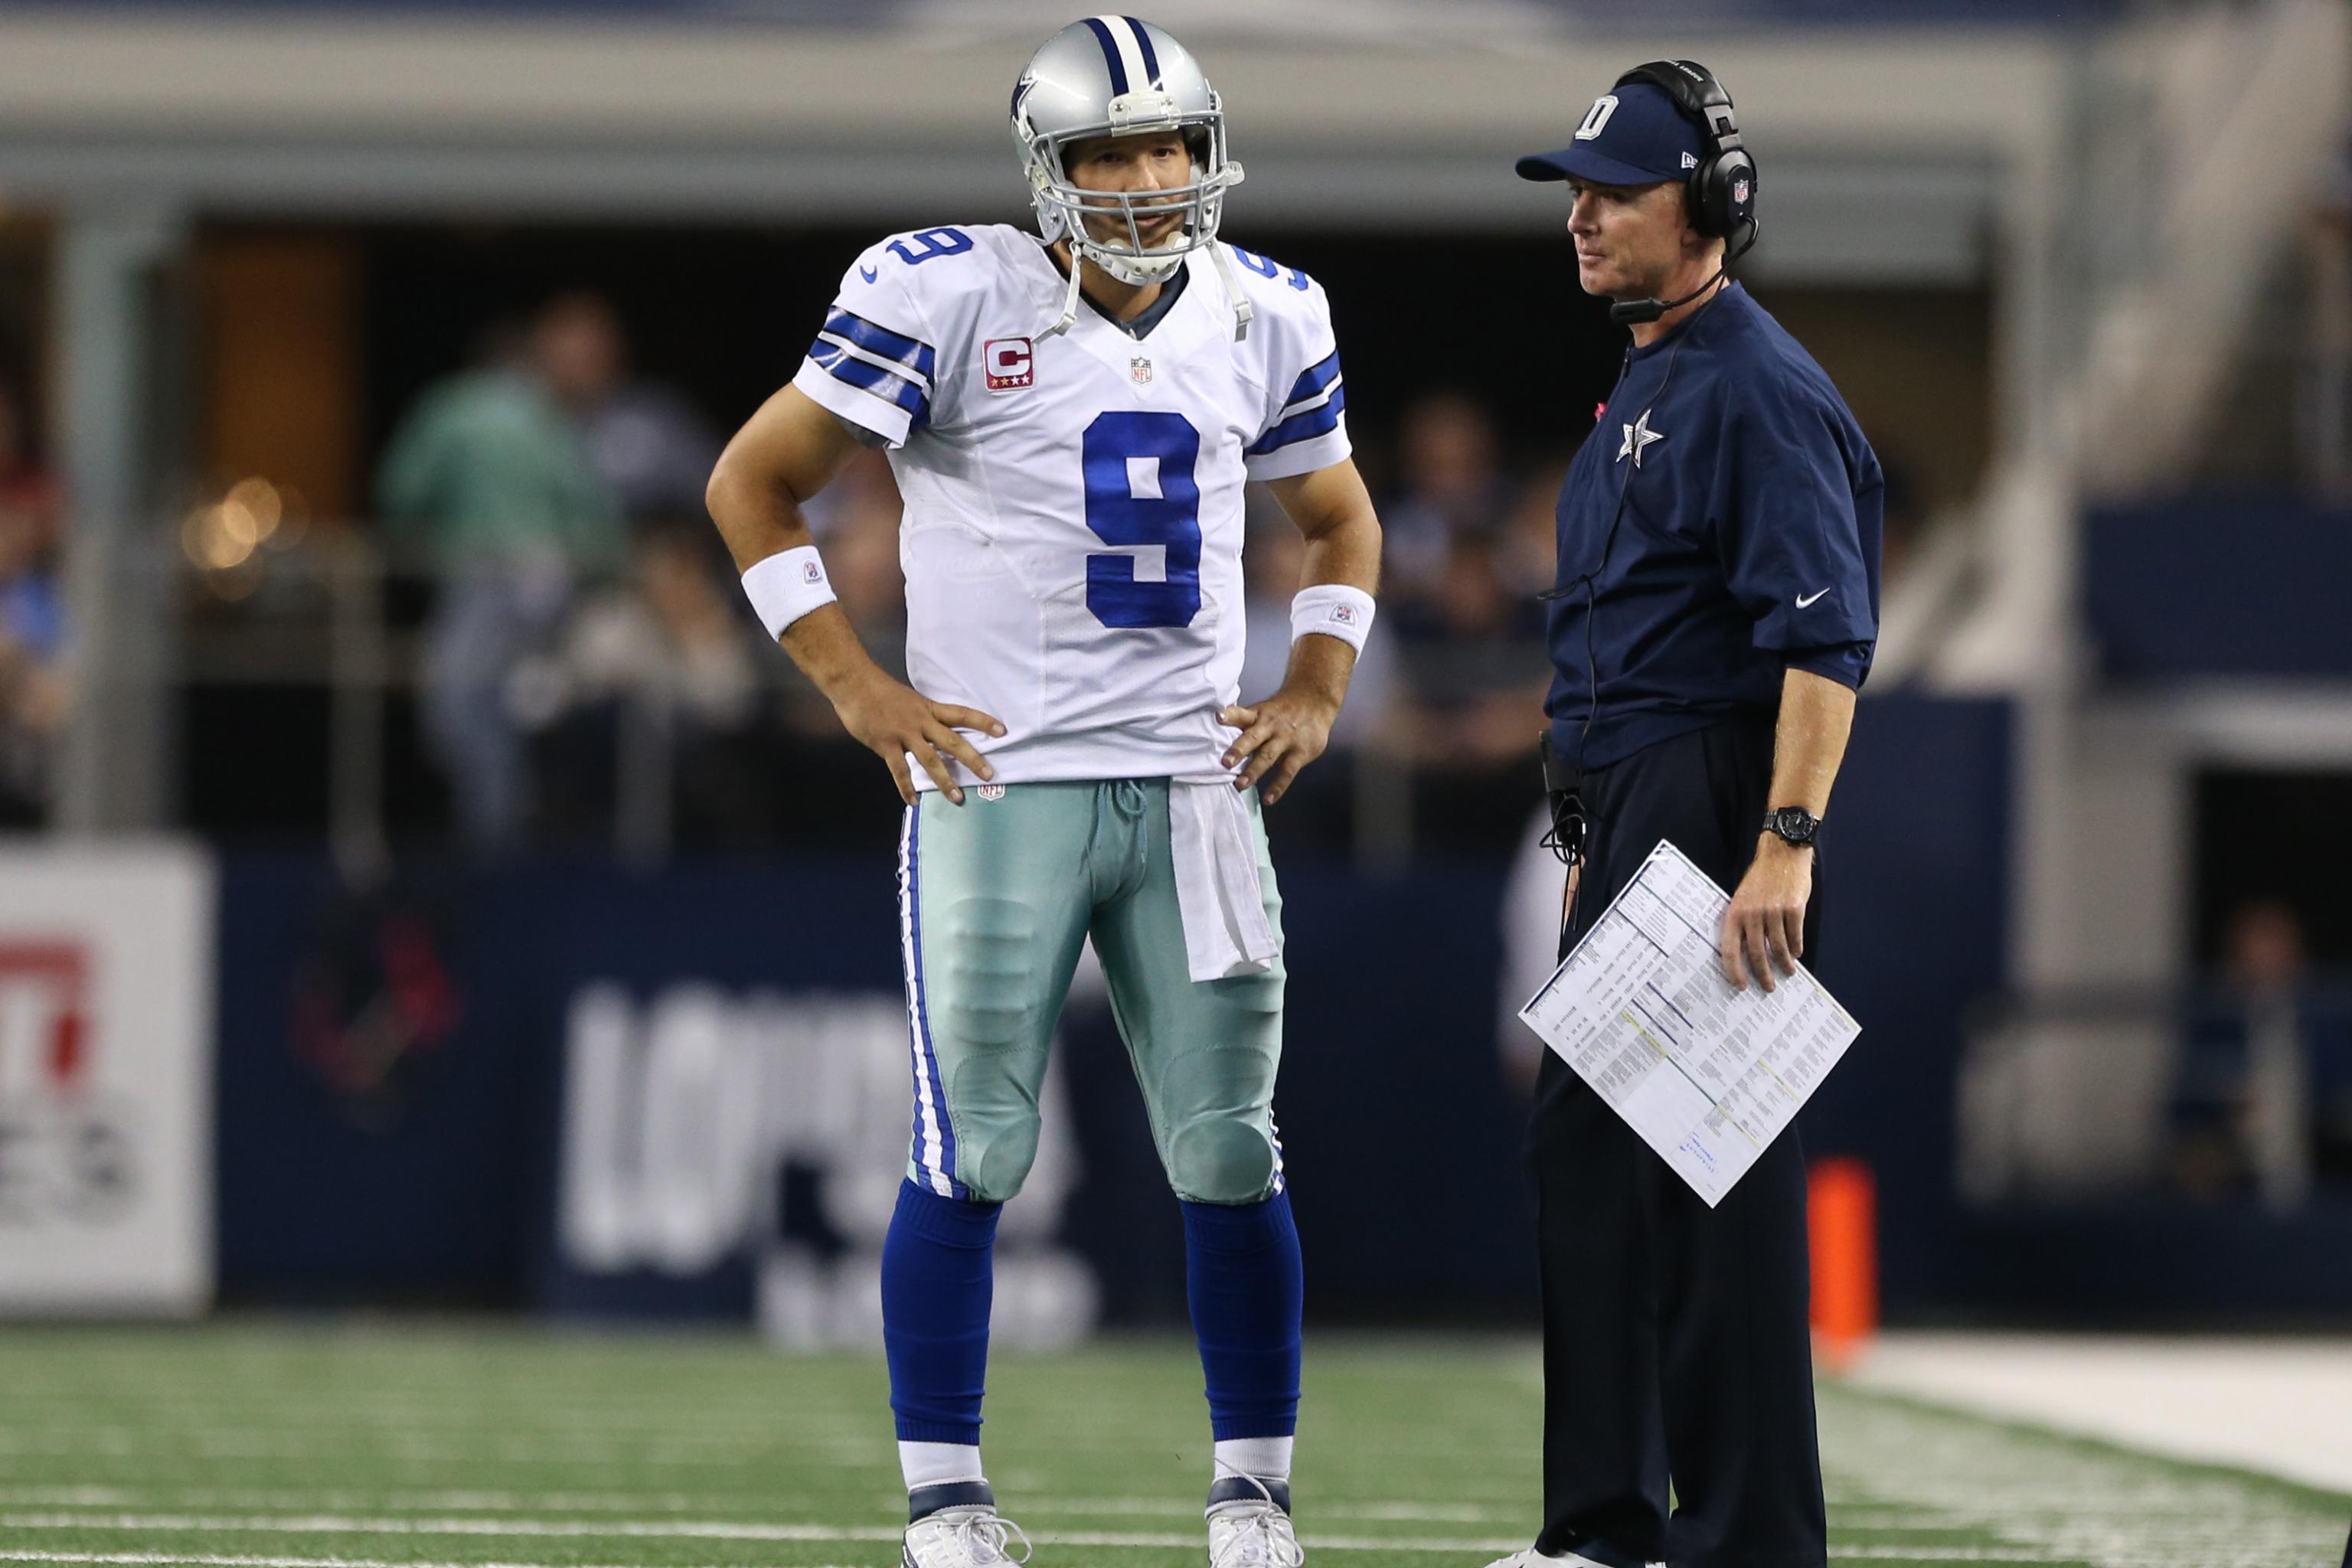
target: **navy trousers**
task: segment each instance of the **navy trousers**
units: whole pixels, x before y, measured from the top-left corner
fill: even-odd
[[[1554,1053],[1545,1053],[1528,1150],[1538,1203],[1545,1357],[1545,1553],[1571,1551],[1631,1568],[1662,1559],[1675,1568],[1824,1568],[1827,1541],[1811,1377],[1805,1165],[1794,1128],[1784,1133],[1712,1211]],[[1770,784],[1773,737],[1769,716],[1724,723],[1658,743],[1576,781],[1589,824],[1582,883],[1562,951],[1607,907],[1662,838],[1669,839],[1727,890],[1735,889],[1755,855]],[[1821,900],[1818,859],[1805,924],[1806,961],[1816,956]]]

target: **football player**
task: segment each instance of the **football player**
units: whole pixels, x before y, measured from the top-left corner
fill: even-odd
[[[764,625],[892,773],[906,802],[898,878],[914,1094],[912,1155],[882,1260],[886,1342],[909,1513],[906,1568],[961,1568],[1007,1562],[1027,1538],[996,1510],[979,1449],[995,1221],[1034,1159],[1048,1044],[1084,941],[1093,939],[1187,1235],[1188,1291],[1213,1419],[1208,1556],[1215,1568],[1293,1568],[1304,1559],[1289,1516],[1289,1468],[1299,1388],[1301,1268],[1272,1108],[1284,987],[1278,897],[1260,814],[1323,749],[1373,613],[1380,531],[1344,429],[1344,390],[1325,293],[1307,275],[1218,240],[1223,197],[1244,173],[1228,156],[1220,99],[1174,37],[1133,17],[1094,16],[1056,33],[1019,75],[1010,118],[1042,233],[1002,226],[933,226],[887,238],[856,259],[799,372],[730,442],[708,497]],[[888,677],[865,652],[834,599],[801,509],[862,445],[887,447],[902,496],[909,685]],[[1307,541],[1282,688],[1242,707],[1244,484],[1265,480]]]

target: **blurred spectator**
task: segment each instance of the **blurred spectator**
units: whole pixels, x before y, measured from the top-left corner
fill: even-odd
[[[562,322],[557,343],[571,361],[565,371],[590,459],[631,523],[682,521],[703,521],[703,491],[719,451],[719,442],[685,397],[670,387],[649,380],[631,379],[626,335],[614,308],[601,295],[584,291],[563,295],[548,306],[548,314]]]
[[[715,566],[716,538],[705,525],[673,523],[650,528],[636,543],[635,584],[609,589],[583,605],[555,653],[531,662],[517,685],[525,719],[545,733],[540,822],[555,837],[571,839],[604,838],[618,812],[656,812],[661,822],[635,821],[634,830],[663,843],[676,837],[740,843],[764,837],[767,816],[746,738],[759,708],[758,631]],[[625,775],[636,781],[635,799],[619,782]]]
[[[530,806],[530,782],[524,738],[509,702],[509,679],[524,658],[556,635],[579,579],[619,566],[625,541],[618,503],[589,459],[574,419],[611,387],[609,343],[592,313],[560,299],[535,318],[518,358],[455,375],[423,393],[394,434],[378,478],[378,505],[402,538],[415,542],[442,584],[425,637],[423,719],[428,747],[450,780],[461,832],[474,848],[490,852],[513,846]]]
[[[1484,407],[1459,393],[1425,395],[1407,408],[1399,433],[1402,489],[1381,508],[1383,534],[1383,597],[1402,605],[1431,595],[1444,566],[1451,539],[1466,532],[1492,533],[1510,504],[1510,491],[1498,466],[1496,437]]]
[[[1549,679],[1540,604],[1535,595],[1549,584],[1549,565],[1537,569],[1535,545],[1551,553],[1549,535],[1559,479],[1548,470],[1525,485],[1516,505],[1493,526],[1464,526],[1451,533],[1430,601],[1406,625],[1410,677],[1416,713],[1415,759],[1425,768],[1475,772],[1525,763],[1542,723],[1542,700]]]
[[[58,488],[35,451],[26,411],[16,385],[0,379],[0,826],[37,826],[46,819],[53,750],[68,714],[65,606],[56,567]]]
[[[1503,523],[1503,535],[1497,557],[1497,572],[1506,592],[1521,605],[1521,613],[1537,637],[1542,636],[1543,612],[1541,595],[1554,586],[1558,570],[1558,503],[1570,458],[1554,453],[1542,458],[1531,466]]]
[[[2313,1181],[2315,1126],[2312,1035],[2314,994],[2301,920],[2284,901],[2260,898],[2233,910],[2225,932],[2221,992],[2200,1007],[2191,1025],[2173,1099],[2172,1166],[2176,1184],[2189,1195],[2210,1200],[2249,1192],[2273,1211],[2295,1208],[2308,1196]],[[2341,1033],[2324,1016],[2319,1019],[2323,1033]]]
[[[49,773],[59,731],[64,731],[70,693],[66,679],[66,600],[57,577],[57,484],[35,453],[22,395],[14,381],[0,381],[0,826],[34,827],[48,817]]]
[[[551,714],[577,704],[628,699],[663,709],[713,730],[738,730],[751,718],[759,690],[754,644],[736,605],[731,584],[721,585],[712,569],[707,530],[675,523],[649,530],[636,544],[635,585],[613,588],[587,601],[572,621],[556,657],[532,675],[534,712]]]
[[[2261,900],[2239,909],[2229,932],[2228,975],[2232,985],[2242,996],[2246,1012],[2246,1076],[2242,1131],[2256,1192],[2265,1205],[2277,1210],[2295,1207],[2307,1196],[2311,1184],[2310,1079],[2297,994],[2307,978],[2306,951],[2301,923],[2292,908],[2278,900]]]

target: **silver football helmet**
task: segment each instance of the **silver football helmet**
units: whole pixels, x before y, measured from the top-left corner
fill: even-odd
[[[1067,237],[1073,250],[1120,281],[1141,286],[1165,279],[1192,250],[1209,247],[1236,308],[1237,336],[1244,335],[1251,312],[1222,249],[1214,248],[1224,192],[1244,179],[1244,169],[1227,156],[1223,103],[1190,52],[1163,29],[1131,17],[1102,15],[1066,26],[1037,50],[1021,74],[1011,99],[1011,129],[1023,160],[1041,231],[1048,243]],[[1193,179],[1185,186],[1129,193],[1084,190],[1071,182],[1066,160],[1070,145],[1084,139],[1170,132],[1181,133],[1192,153]],[[1175,233],[1154,247],[1142,240],[1141,222],[1173,211],[1182,216]],[[1074,266],[1064,316],[1051,331],[1063,331],[1075,320],[1079,270]]]

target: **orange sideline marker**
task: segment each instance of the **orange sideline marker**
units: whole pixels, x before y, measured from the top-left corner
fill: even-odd
[[[1809,1171],[1809,1222],[1811,1276],[1811,1320],[1820,1356],[1832,1371],[1844,1371],[1865,1346],[1877,1327],[1874,1181],[1868,1164],[1854,1158],[1829,1158],[1813,1163]]]

